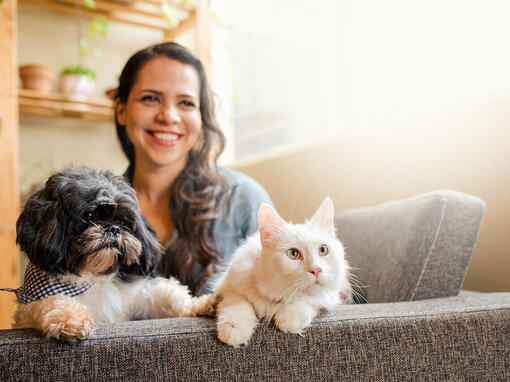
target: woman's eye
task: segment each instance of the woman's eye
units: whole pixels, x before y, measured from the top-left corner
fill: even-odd
[[[190,101],[182,101],[181,104],[187,107],[193,108],[195,107],[195,103]]]
[[[319,254],[320,256],[324,256],[328,254],[329,252],[329,247],[325,244],[324,244],[319,247]]]
[[[298,249],[294,248],[291,248],[286,251],[286,254],[290,259],[295,260],[299,259],[301,255],[300,251]]]
[[[141,101],[146,102],[158,102],[159,100],[157,96],[151,95],[146,95],[141,98]]]

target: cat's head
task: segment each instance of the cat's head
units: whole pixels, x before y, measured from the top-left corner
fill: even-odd
[[[261,205],[258,221],[262,248],[260,280],[267,291],[271,290],[273,295],[277,294],[284,298],[303,295],[316,296],[333,291],[345,294],[350,294],[350,285],[348,279],[349,267],[345,259],[343,246],[336,236],[334,225],[334,204],[328,196],[322,203],[311,219],[303,224],[293,224],[285,222],[269,205]]]

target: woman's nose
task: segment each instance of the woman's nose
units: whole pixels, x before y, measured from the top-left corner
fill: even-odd
[[[163,105],[160,110],[158,114],[159,121],[161,122],[170,124],[171,123],[180,122],[181,118],[177,107],[173,105]]]

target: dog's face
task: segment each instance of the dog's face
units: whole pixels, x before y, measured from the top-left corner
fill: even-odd
[[[50,177],[46,183],[44,188],[31,196],[17,222],[17,242],[33,264],[50,273],[57,274],[73,273],[78,274],[104,275],[118,272],[122,275],[139,274],[148,274],[154,270],[160,260],[161,248],[155,238],[147,229],[142,219],[135,192],[122,178],[108,171],[97,172],[89,168],[68,168]]]

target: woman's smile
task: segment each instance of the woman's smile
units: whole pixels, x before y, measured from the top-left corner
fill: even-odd
[[[159,131],[146,130],[147,134],[154,143],[160,146],[167,147],[171,147],[177,145],[183,134],[178,134],[173,132]]]

